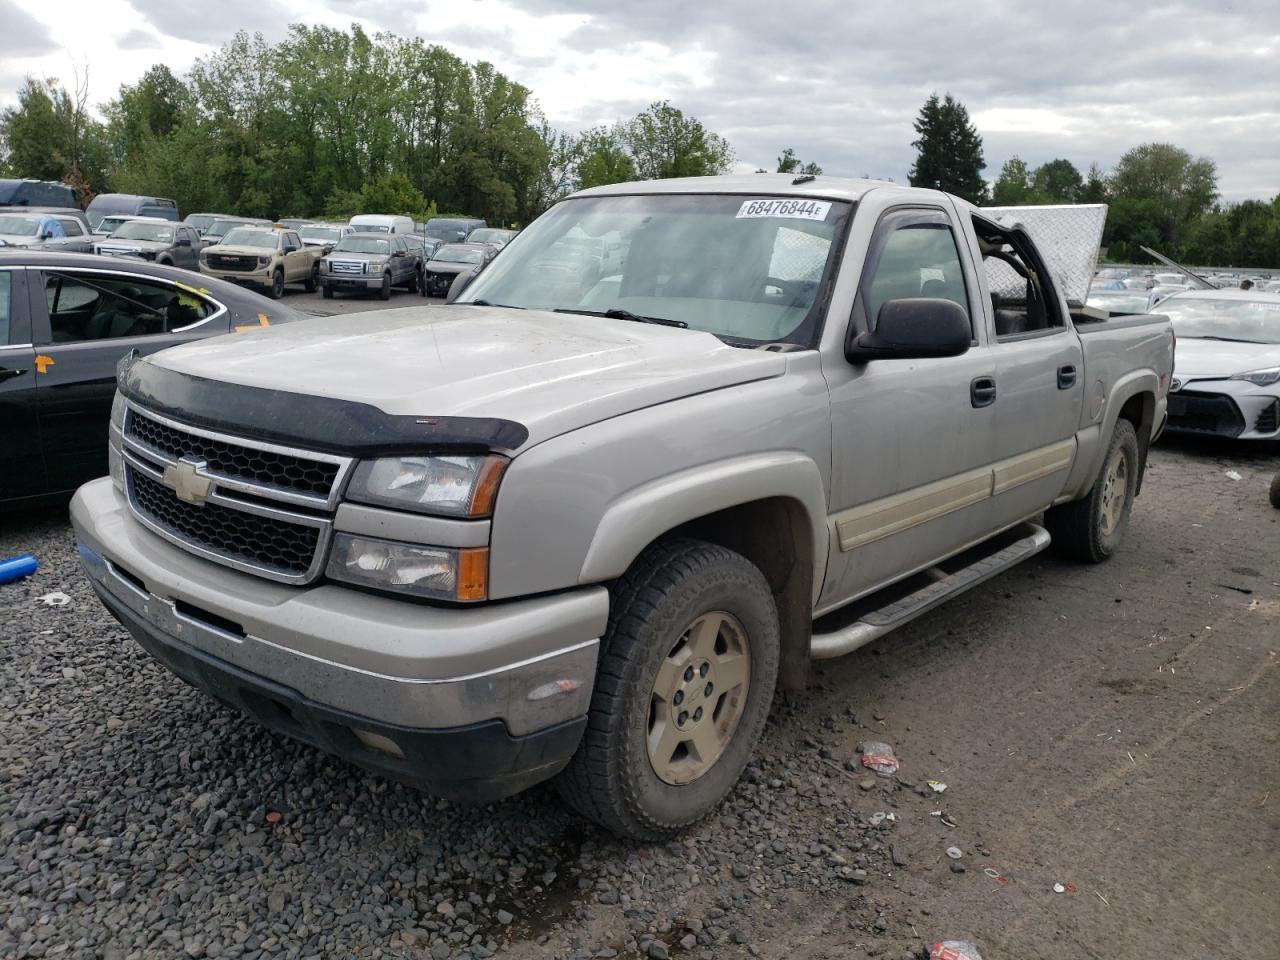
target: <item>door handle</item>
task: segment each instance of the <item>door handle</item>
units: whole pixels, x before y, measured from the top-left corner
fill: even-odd
[[[27,372],[25,369],[7,368],[0,368],[0,382],[16,377],[21,376]]]
[[[1077,372],[1075,366],[1069,364],[1058,367],[1057,376],[1057,383],[1058,389],[1063,390],[1069,389],[1075,385],[1077,378]]]
[[[995,402],[997,393],[996,382],[993,377],[978,377],[971,382],[970,393],[972,407],[979,408],[991,405]]]

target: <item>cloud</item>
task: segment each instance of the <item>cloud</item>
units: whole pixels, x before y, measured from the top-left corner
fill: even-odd
[[[10,0],[0,0],[0,23],[4,23],[4,49],[6,57],[36,57],[55,51],[58,47],[48,27],[17,6]]]
[[[236,31],[243,30],[251,34],[261,32],[270,40],[283,38],[289,22],[309,21],[306,4],[286,4],[276,0],[220,0],[204,3],[174,3],[170,0],[129,0],[141,21],[164,35],[205,45],[218,46],[228,41]]]
[[[148,31],[139,29],[133,29],[117,38],[116,43],[117,48],[123,50],[134,50],[155,49],[160,46],[159,38],[154,34]]]

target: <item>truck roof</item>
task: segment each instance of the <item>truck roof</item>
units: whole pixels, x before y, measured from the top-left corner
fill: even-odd
[[[625,182],[590,188],[574,193],[574,197],[613,195],[701,193],[792,195],[816,198],[855,201],[874,188],[894,188],[906,191],[912,191],[923,188],[905,188],[890,182],[825,176],[808,177],[791,174],[737,174],[729,175]]]

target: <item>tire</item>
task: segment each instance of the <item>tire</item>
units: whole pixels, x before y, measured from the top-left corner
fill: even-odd
[[[1280,510],[1280,471],[1275,475],[1270,486],[1269,496],[1271,505]]]
[[[334,290],[332,286],[326,284],[322,288],[322,295],[324,299],[334,299]]]
[[[701,541],[676,538],[650,546],[612,588],[610,614],[584,737],[575,755],[555,783],[563,799],[582,815],[624,838],[646,841],[669,837],[712,812],[731,790],[748,761],[766,722],[777,676],[780,643],[778,615],[768,583],[758,569],[739,553]],[[677,726],[696,721],[692,729],[709,748],[705,757]],[[714,649],[710,661],[699,654]],[[650,751],[651,739],[660,749]]]
[[[411,293],[421,293],[423,289],[423,278],[420,270],[415,270],[412,275],[407,290]]]
[[[1051,535],[1054,548],[1060,555],[1083,562],[1099,563],[1108,559],[1118,549],[1126,530],[1138,482],[1139,452],[1135,430],[1129,421],[1120,418],[1116,423],[1102,468],[1089,494],[1080,500],[1050,508],[1045,514],[1046,526]],[[1119,504],[1114,503],[1116,495],[1123,498]]]
[[[307,293],[315,293],[319,283],[319,264],[314,263],[307,278],[304,282],[304,288]]]
[[[272,276],[272,283],[269,292],[271,299],[279,300],[283,297],[285,290],[284,274],[282,268],[277,267]]]
[[[384,301],[389,300],[391,296],[392,288],[391,276],[390,273],[384,273],[381,287],[379,291],[379,298]]]

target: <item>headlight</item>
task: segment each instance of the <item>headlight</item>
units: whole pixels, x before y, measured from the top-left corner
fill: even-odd
[[[1232,375],[1229,379],[1249,382],[1259,386],[1266,386],[1280,382],[1280,366]]]
[[[149,260],[155,260],[157,255],[156,251],[141,251],[141,255],[144,259]]]
[[[338,533],[335,537],[327,569],[330,578],[360,585],[429,598],[468,602],[485,600],[487,593],[488,549],[478,548],[456,550],[419,546],[398,542]]]
[[[502,475],[509,461],[500,455],[482,456],[418,456],[394,457],[362,462],[355,471],[347,495],[350,500],[432,514],[457,517],[483,517],[491,514]]]
[[[271,260],[271,256],[259,256],[257,259],[259,266],[266,266],[270,264]]]

